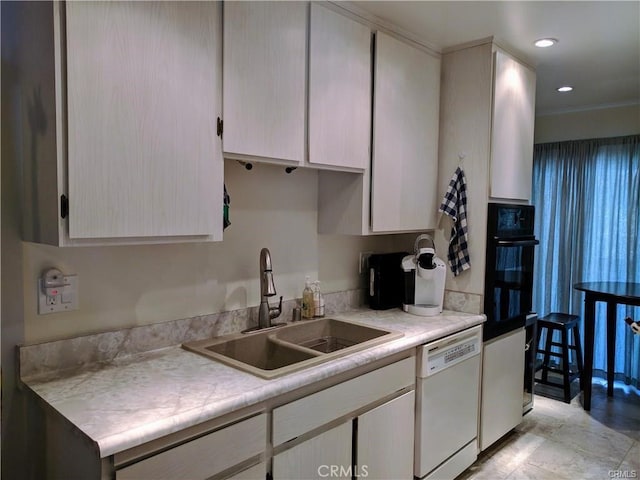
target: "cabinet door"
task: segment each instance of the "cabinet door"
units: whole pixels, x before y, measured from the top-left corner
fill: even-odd
[[[363,169],[369,167],[369,157],[371,122],[371,32],[369,28],[346,17],[317,4],[312,4],[310,25],[309,88],[309,163]]]
[[[376,39],[373,134],[371,227],[373,232],[418,230],[435,228],[437,211],[436,187],[437,183],[439,108],[440,59],[383,33],[377,32]]]
[[[222,206],[223,166],[220,142],[216,135],[216,118],[219,114],[221,84],[220,5],[206,2],[183,4],[172,2],[67,2],[66,6],[68,138],[69,237],[74,239],[200,235],[222,239]]]
[[[319,435],[292,448],[273,456],[273,480],[296,479],[329,478],[350,479],[352,471],[351,465],[352,459],[352,422],[349,421]]]
[[[230,158],[248,156],[296,162],[303,162],[305,142],[306,38],[307,6],[306,2],[224,2],[224,69],[223,73],[224,131],[223,146],[226,156]]]
[[[484,450],[522,421],[525,332],[524,328],[504,335],[486,343],[483,350],[481,413],[480,450]]]
[[[358,417],[357,454],[357,468],[359,476],[371,479],[388,479],[392,478],[405,479],[413,479],[413,455],[415,392],[411,391],[380,406]]]
[[[534,72],[499,50],[494,53],[494,98],[493,111],[490,195],[495,198],[529,200],[531,195],[533,146],[535,113],[535,95],[536,77]]]

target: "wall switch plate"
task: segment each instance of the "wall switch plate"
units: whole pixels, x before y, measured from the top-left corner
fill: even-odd
[[[63,278],[63,285],[55,291],[56,295],[46,295],[43,286],[43,278],[38,279],[37,284],[38,308],[38,315],[47,314],[74,310],[78,309],[78,275],[65,275]]]

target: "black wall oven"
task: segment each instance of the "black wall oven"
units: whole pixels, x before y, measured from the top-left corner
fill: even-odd
[[[532,301],[534,249],[539,242],[534,235],[534,207],[530,205],[521,205],[489,203],[488,208],[486,264],[485,281],[484,312],[487,318],[484,328],[484,341],[525,326],[526,318],[532,314]]]

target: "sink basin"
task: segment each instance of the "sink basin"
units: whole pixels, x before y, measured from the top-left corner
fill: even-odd
[[[380,342],[388,341],[393,332],[360,324],[328,318],[324,318],[307,322],[294,324],[275,333],[276,339],[322,353],[330,353],[360,345],[364,348]],[[394,338],[399,337],[395,334]]]
[[[182,344],[184,348],[261,377],[269,379],[289,373],[401,337],[401,333],[351,322],[327,318],[299,322],[275,329],[261,330],[243,334],[238,334]]]
[[[221,355],[234,360],[238,362],[247,364],[262,370],[273,370],[314,357],[316,355],[297,349],[288,347],[279,343],[273,341],[269,336],[261,335],[253,335],[203,347],[208,351]]]
[[[206,356],[265,378],[270,378],[277,375],[283,368],[314,358],[322,354],[274,341],[270,331],[255,331],[247,334],[239,334],[183,344],[183,348]]]

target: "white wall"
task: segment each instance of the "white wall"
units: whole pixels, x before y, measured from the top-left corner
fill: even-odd
[[[534,143],[542,143],[572,140],[600,138],[631,135],[640,133],[640,105],[625,106],[605,108],[540,116],[536,116]]]
[[[259,303],[259,252],[262,247],[269,247],[272,257],[276,289],[285,299],[300,298],[306,274],[321,280],[324,293],[364,287],[364,278],[358,274],[358,255],[361,250],[379,252],[412,249],[415,234],[366,237],[317,235],[317,172],[301,168],[287,175],[283,167],[255,164],[253,170],[247,171],[237,162],[225,160],[225,180],[231,199],[230,219],[233,224],[224,232],[224,242],[208,243],[136,246],[61,248],[29,243],[24,243],[24,287],[25,341],[31,343],[212,313],[254,306]],[[56,266],[66,273],[79,275],[79,311],[45,315],[37,315],[37,279],[44,268]]]

